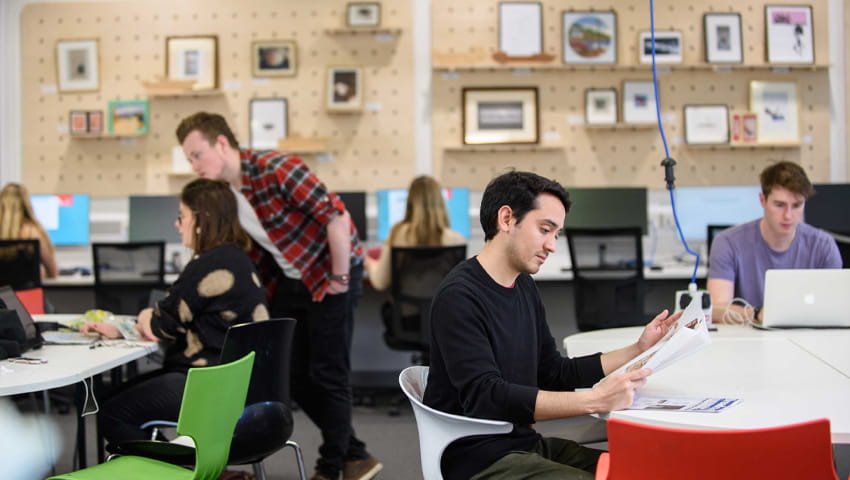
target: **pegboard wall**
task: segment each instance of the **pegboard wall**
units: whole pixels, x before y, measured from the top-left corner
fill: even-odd
[[[413,95],[412,20],[411,1],[382,1],[381,26],[397,30],[393,35],[327,31],[345,27],[346,0],[245,0],[238,2],[223,0],[146,0],[129,2],[40,3],[27,5],[21,14],[23,157],[22,162],[23,180],[33,193],[88,193],[102,196],[177,192],[191,176],[172,175],[171,149],[177,145],[174,130],[182,118],[202,109],[224,114],[243,146],[249,143],[249,103],[252,98],[282,97],[288,100],[288,131],[309,138],[327,138],[332,161],[318,162],[315,156],[302,156],[312,168],[333,190],[373,190],[375,185],[406,186],[415,171]],[[166,36],[218,35],[219,94],[182,97],[147,97],[142,83],[165,75]],[[106,110],[109,100],[137,100],[148,99],[151,119],[149,134],[135,138],[73,139],[67,130],[70,110]],[[94,38],[99,40],[100,88],[93,93],[57,93],[56,41]],[[360,65],[363,73],[364,110],[358,113],[330,114],[325,109],[325,82],[328,65]],[[299,52],[296,77],[251,78],[251,45],[254,40],[293,39]]]
[[[616,87],[620,104],[624,80],[652,80],[650,67],[640,64],[637,50],[639,31],[649,31],[650,20],[647,0],[616,0],[606,4],[591,0],[558,1],[542,0],[544,51],[554,56],[554,60],[544,64],[513,64],[505,68],[491,58],[498,49],[498,1],[474,1],[432,0],[432,45],[434,67],[432,78],[433,158],[436,174],[450,185],[483,189],[490,178],[510,167],[535,171],[570,185],[593,186],[643,186],[662,189],[663,168],[659,165],[665,154],[657,128],[589,129],[584,123],[585,89]],[[672,158],[677,160],[677,185],[754,184],[760,171],[771,162],[789,160],[802,164],[813,181],[828,181],[830,172],[830,141],[827,0],[812,1],[816,64],[802,68],[769,68],[766,63],[764,20],[764,4],[796,4],[800,2],[765,1],[655,0],[655,29],[682,31],[683,64],[659,67],[659,84],[662,116]],[[801,146],[792,148],[766,147],[695,147],[684,144],[683,107],[689,104],[728,104],[730,113],[749,112],[749,82],[754,80],[798,82]],[[462,88],[505,86],[538,87],[541,148],[507,146],[489,149],[462,147]],[[617,65],[587,66],[562,65],[562,13],[567,10],[614,10],[617,15]],[[703,14],[709,12],[738,12],[742,17],[744,65],[716,69],[706,68],[704,60]],[[446,63],[445,58],[461,59]]]

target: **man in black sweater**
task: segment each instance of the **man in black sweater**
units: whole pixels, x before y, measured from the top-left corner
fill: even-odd
[[[444,452],[441,464],[445,480],[537,479],[592,479],[600,451],[583,447],[569,440],[541,437],[530,425],[538,421],[621,409],[631,405],[635,389],[644,383],[651,370],[642,369],[624,374],[607,375],[656,343],[679,317],[662,312],[647,326],[636,343],[616,351],[575,358],[561,357],[545,320],[544,308],[532,277],[554,250],[571,201],[561,185],[529,172],[510,172],[492,180],[483,194],[480,215],[486,243],[479,255],[459,265],[446,277],[434,297],[431,313],[432,330],[431,365],[424,403],[447,413],[513,422],[514,428],[510,434],[467,437],[452,443]],[[573,392],[575,388],[594,386],[591,390]]]

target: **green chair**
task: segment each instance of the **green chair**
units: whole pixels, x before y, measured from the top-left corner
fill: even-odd
[[[180,479],[193,480],[215,480],[223,470],[228,459],[231,441],[236,423],[243,411],[255,355],[253,351],[240,359],[231,363],[210,367],[189,369],[177,425],[177,434],[191,437],[195,443],[196,466],[194,470],[143,457],[125,456],[79,471],[53,477],[47,480],[115,480],[151,479],[164,480]]]

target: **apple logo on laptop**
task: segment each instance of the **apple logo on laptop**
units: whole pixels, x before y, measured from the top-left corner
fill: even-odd
[[[803,296],[803,300],[804,304],[809,305],[813,305],[815,302],[815,297],[814,293],[808,293]]]

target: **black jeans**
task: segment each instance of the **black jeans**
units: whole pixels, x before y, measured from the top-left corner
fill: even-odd
[[[323,434],[316,466],[318,472],[331,478],[336,478],[346,461],[363,459],[369,456],[364,443],[355,437],[352,425],[352,402],[350,382],[350,354],[352,338],[354,308],[362,293],[362,264],[350,268],[349,292],[342,294],[328,295],[320,302],[313,302],[310,293],[300,280],[283,279],[278,286],[270,306],[271,318],[291,317],[297,320],[293,343],[291,389],[293,398]]]

